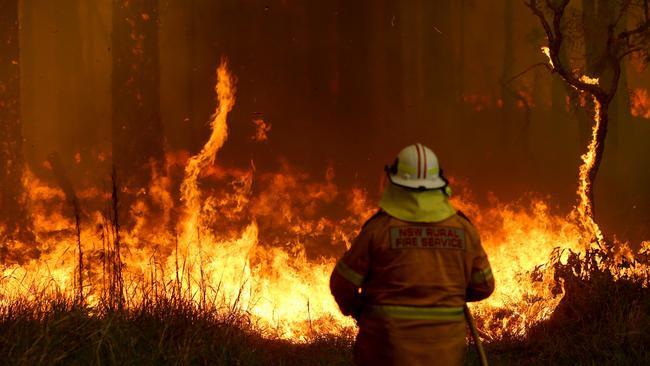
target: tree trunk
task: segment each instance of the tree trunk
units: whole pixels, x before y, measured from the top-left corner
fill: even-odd
[[[613,60],[609,54],[608,30],[615,20],[617,4],[607,0],[583,0],[583,17],[585,52],[585,72],[587,76],[599,78],[601,84],[612,82],[617,86],[621,75],[621,67],[618,60]],[[585,212],[595,223],[595,213],[594,186],[603,156],[610,120],[610,108],[615,114],[619,107],[621,97],[615,98],[615,94],[609,95],[605,94],[595,96],[599,104],[597,125],[593,127],[594,121],[591,113],[587,117],[581,118],[581,134],[584,138],[588,135],[589,146],[593,148],[593,163],[584,165],[587,169],[585,179],[585,194],[589,204]],[[613,71],[615,80],[607,80]],[[612,145],[616,151],[617,142],[613,140]],[[612,136],[616,139],[618,134],[616,133]],[[595,136],[592,132],[596,127]],[[617,160],[614,155],[613,162]],[[607,86],[600,87],[604,90]],[[597,237],[600,233],[595,233]]]
[[[455,97],[455,101],[460,107],[461,111],[465,110],[462,103],[464,91],[465,67],[465,40],[466,24],[465,13],[466,9],[465,4],[465,0],[458,0],[459,14],[459,25],[458,29],[459,35],[458,37],[459,41],[459,47],[457,64],[455,68],[457,71],[455,90],[456,90]]]
[[[617,3],[610,0],[583,0],[583,22],[585,54],[585,72],[587,76],[602,79],[611,67],[609,58],[607,57],[608,45],[607,41],[608,37],[608,26],[613,23],[616,12]],[[581,140],[587,144],[591,137],[591,128],[593,121],[591,115],[587,114],[589,116],[580,119],[579,124]]]
[[[118,187],[121,193],[119,215],[124,216],[136,198],[146,198],[148,185],[154,170],[162,174],[162,163],[164,158],[162,124],[160,112],[160,81],[158,39],[158,0],[113,0],[112,77],[112,139],[113,161],[118,182]],[[128,221],[121,219],[122,222],[128,225]]]
[[[512,115],[515,105],[516,100],[514,96],[514,91],[507,82],[514,74],[513,70],[515,61],[514,52],[514,36],[513,32],[514,10],[514,0],[504,0],[504,50],[502,70],[501,80],[502,80],[502,96],[503,103],[504,119],[508,122]]]
[[[598,112],[598,120],[595,133],[592,137],[588,150],[583,156],[583,163],[580,168],[580,180],[578,193],[580,197],[578,208],[583,227],[595,237],[592,238],[601,248],[606,249],[606,242],[602,233],[595,219],[595,208],[594,193],[595,183],[604,152],[606,138],[609,120],[608,116],[609,112],[609,106],[611,98],[604,96],[597,98],[600,105]]]
[[[512,84],[508,82],[515,72],[513,71],[515,62],[513,25],[514,17],[514,0],[504,0],[504,20],[503,25],[504,34],[504,48],[501,81],[502,116],[501,127],[502,131],[500,135],[502,139],[502,145],[507,151],[507,156],[517,157],[521,156],[520,149],[526,149],[525,145],[520,143],[524,140],[520,138],[516,121],[517,117],[516,110],[517,90]]]
[[[609,124],[609,102],[605,101],[600,101],[599,117],[600,121],[595,136],[595,147],[594,164],[588,171],[589,189],[588,194],[593,212],[595,212],[595,205],[593,192],[595,182],[604,153],[605,145]]]
[[[24,162],[22,154],[22,136],[20,114],[19,20],[18,0],[4,1],[0,17],[0,239],[17,240],[33,240],[26,212],[21,203],[21,198],[23,190],[21,180],[24,167]],[[4,258],[4,253],[0,253],[0,257]]]

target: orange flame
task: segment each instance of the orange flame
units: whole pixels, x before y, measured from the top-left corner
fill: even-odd
[[[603,243],[604,237],[599,226],[594,220],[593,209],[587,193],[590,188],[590,183],[588,173],[593,167],[595,163],[596,150],[598,141],[597,138],[597,132],[601,125],[600,113],[601,105],[595,96],[591,96],[594,107],[594,125],[592,128],[591,140],[585,154],[581,155],[582,164],[579,168],[579,184],[577,192],[579,199],[579,203],[576,208],[578,213],[578,218],[584,227],[588,231],[592,238],[596,239],[597,243]],[[596,85],[600,82],[598,78],[593,78],[584,75],[579,79],[587,84]]]
[[[270,123],[266,123],[263,119],[259,118],[252,121],[256,127],[256,131],[255,133],[251,138],[252,140],[256,142],[262,142],[268,140],[268,133],[269,133],[271,129],[271,125]]]
[[[167,153],[167,174],[155,173],[148,193],[164,210],[164,222],[178,212],[177,238],[172,229],[140,220],[134,229],[121,231],[125,307],[135,307],[155,297],[188,299],[198,306],[247,317],[264,334],[302,342],[323,333],[342,333],[354,328],[353,321],[341,315],[329,292],[328,280],[336,259],[347,247],[364,220],[370,216],[375,206],[364,190],[355,187],[341,188],[334,183],[334,169],[329,166],[318,180],[284,162],[278,172],[257,173],[253,163],[251,169],[228,169],[215,164],[216,155],[226,142],[228,130],[227,117],[235,102],[233,79],[223,61],[217,71],[217,98],[219,103],[211,122],[212,132],[203,149],[192,158],[185,152]],[[462,200],[453,199],[454,205],[469,214],[481,233],[483,243],[490,257],[497,283],[496,293],[486,301],[473,306],[488,339],[497,339],[509,335],[522,336],[534,324],[549,317],[564,294],[555,285],[549,254],[561,260],[563,250],[579,251],[590,238],[584,238],[584,229],[572,217],[555,216],[541,199],[505,205],[494,199],[488,208],[480,208],[465,195]],[[70,217],[64,191],[47,185],[27,170],[22,180],[27,192],[27,209],[32,212],[38,243],[7,243],[0,283],[0,304],[6,305],[17,299],[40,301],[51,296],[74,296],[78,261],[75,223]],[[84,292],[87,305],[101,307],[110,285],[105,273],[106,260],[110,253],[106,248],[114,238],[109,215],[98,209],[87,213],[80,235],[84,257]],[[87,189],[77,196],[86,203],[105,202],[112,196],[98,189]],[[174,207],[171,177],[183,177],[180,190],[183,207]],[[584,166],[593,161],[593,152],[582,157]],[[135,202],[133,213],[145,209]],[[650,241],[641,246],[650,251]],[[629,251],[622,250],[620,255],[629,255]]]
[[[546,46],[542,46],[541,49],[542,53],[547,56],[549,64],[550,64],[551,68],[554,68],[554,66],[550,52],[550,48]]]
[[[648,95],[648,91],[645,89],[635,89],[630,91],[630,102],[631,112],[632,116],[636,117],[640,117],[650,119],[650,95]]]
[[[200,152],[195,156],[191,157],[185,168],[185,177],[181,186],[181,197],[186,205],[186,212],[188,217],[185,221],[182,230],[182,241],[189,242],[196,233],[198,229],[198,219],[200,212],[201,205],[200,200],[200,193],[197,181],[201,171],[208,166],[213,164],[218,151],[224,144],[228,136],[227,115],[232,109],[235,103],[234,84],[227,67],[227,62],[223,59],[217,70],[217,83],[215,89],[218,101],[218,106],[213,116],[210,124],[212,132],[209,139]]]
[[[592,99],[594,106],[594,125],[592,128],[592,134],[590,143],[585,154],[581,155],[582,164],[579,168],[579,178],[577,194],[580,201],[575,209],[577,213],[577,219],[588,232],[591,238],[595,238],[597,243],[603,243],[604,237],[599,226],[594,220],[593,209],[588,193],[591,184],[587,173],[594,167],[596,154],[596,150],[598,142],[597,137],[597,132],[600,127],[601,122],[600,115],[601,104],[593,94]],[[598,85],[600,79],[590,77],[586,75],[582,75],[579,79],[581,82],[592,85]],[[545,46],[541,48],[543,53],[547,56],[551,69],[555,68],[552,59],[549,47]],[[572,85],[576,90],[578,89]]]
[[[590,188],[588,176],[588,171],[594,167],[597,143],[597,132],[600,126],[600,110],[601,106],[596,97],[593,97],[594,111],[594,125],[592,128],[592,133],[591,140],[588,146],[587,152],[581,155],[582,164],[579,168],[579,184],[577,192],[579,197],[579,203],[577,207],[578,217],[582,224],[589,232],[593,238],[596,238],[598,244],[604,242],[604,237],[600,228],[593,218],[593,210],[587,193]]]

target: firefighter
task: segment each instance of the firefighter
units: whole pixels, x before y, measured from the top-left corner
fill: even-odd
[[[415,144],[402,149],[392,166],[386,168],[388,181],[379,204],[380,210],[366,222],[349,249],[337,263],[330,279],[331,292],[344,315],[352,316],[357,322],[359,329],[354,348],[354,360],[357,365],[460,365],[464,362],[466,325],[463,309],[466,302],[477,301],[487,298],[494,291],[494,281],[490,265],[476,229],[462,212],[455,210],[448,200],[450,189],[439,167],[436,155],[426,146]]]

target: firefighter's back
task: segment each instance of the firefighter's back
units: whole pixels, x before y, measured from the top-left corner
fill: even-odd
[[[472,272],[477,273],[476,259],[484,255],[476,229],[461,215],[454,215],[441,222],[431,223],[415,223],[400,220],[385,213],[375,216],[364,228],[371,239],[369,244],[370,267],[362,289],[365,307],[359,320],[360,331],[355,348],[355,362],[362,365],[462,365],[464,355],[466,327],[463,310],[466,299],[466,291],[472,280]]]

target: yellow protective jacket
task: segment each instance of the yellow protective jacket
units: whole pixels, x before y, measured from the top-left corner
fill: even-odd
[[[476,229],[460,212],[436,223],[402,221],[381,210],[367,222],[349,249],[337,263],[330,280],[331,291],[343,314],[353,316],[358,322],[359,330],[354,349],[354,360],[357,365],[462,365],[464,358],[466,329],[463,308],[466,301],[477,301],[488,297],[494,291],[494,281],[490,265]]]

